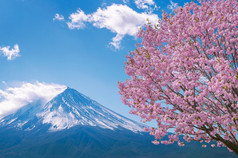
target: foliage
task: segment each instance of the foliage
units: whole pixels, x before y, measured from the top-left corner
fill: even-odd
[[[131,107],[130,113],[140,116],[144,122],[156,119],[158,127],[154,128],[151,127],[147,129],[155,138],[154,144],[170,144],[176,142],[181,146],[185,144],[179,140],[179,135],[183,135],[184,140],[189,141],[204,141],[209,142],[213,140],[217,141],[217,146],[226,146],[230,150],[238,154],[238,73],[238,0],[205,0],[198,3],[192,2],[186,4],[174,10],[174,14],[163,13],[163,17],[157,26],[146,25],[145,29],[141,29],[137,36],[142,38],[142,43],[137,45],[137,49],[129,53],[125,67],[125,71],[131,78],[122,83],[118,83],[123,103]],[[173,129],[175,133],[169,136],[169,140],[162,141],[161,139],[167,134],[169,129]]]

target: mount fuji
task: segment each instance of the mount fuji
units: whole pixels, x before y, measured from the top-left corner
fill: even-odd
[[[167,146],[163,145],[157,146],[151,143],[154,138],[147,133],[143,131],[144,125],[131,120],[107,108],[86,96],[71,88],[67,88],[62,92],[46,103],[39,100],[28,104],[13,113],[0,118],[0,158],[89,158],[128,158],[153,158],[157,157],[166,158],[177,158],[179,154],[180,157],[187,158],[191,157],[196,158],[202,157],[207,158],[219,158],[226,157],[233,158],[237,157],[233,153],[229,153],[225,148],[201,148],[201,144],[196,142],[187,144],[183,147],[179,147],[175,144]]]
[[[25,130],[31,130],[36,129],[44,125],[49,125],[49,131],[57,131],[71,128],[78,125],[85,126],[94,126],[112,130],[117,129],[127,129],[134,132],[139,132],[143,131],[143,125],[124,117],[101,105],[95,101],[73,89],[67,88],[65,91],[58,95],[46,104],[42,105],[40,101],[27,105],[20,109],[15,113],[9,115],[1,119],[0,126],[13,127]]]

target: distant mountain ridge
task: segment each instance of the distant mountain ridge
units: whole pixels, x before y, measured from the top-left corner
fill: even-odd
[[[35,128],[41,124],[50,124],[49,131],[56,131],[70,128],[77,125],[85,126],[83,125],[91,126],[95,126],[107,129],[113,130],[117,128],[124,128],[130,130],[134,132],[139,132],[143,131],[143,125],[129,119],[120,115],[105,107],[95,101],[73,89],[68,87],[67,89],[55,97],[43,106],[40,101],[33,103],[27,105],[20,109],[16,112],[2,118],[0,122],[0,126],[7,126],[11,127],[20,128],[24,130],[31,130]]]

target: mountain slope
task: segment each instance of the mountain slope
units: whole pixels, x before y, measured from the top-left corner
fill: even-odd
[[[37,114],[38,117],[43,118],[43,123],[48,123],[52,124],[51,130],[57,130],[64,129],[72,127],[76,125],[85,125],[96,126],[107,129],[124,128],[134,131],[143,131],[142,126],[137,123],[126,118],[110,110],[80,93],[73,89],[67,88],[65,91],[56,97],[44,106],[42,112]]]
[[[52,131],[67,129],[77,125],[84,125],[95,126],[107,129],[113,130],[117,128],[124,128],[135,132],[139,131],[143,131],[143,125],[139,124],[120,115],[112,111],[87,97],[73,89],[67,88],[65,91],[58,95],[46,104],[42,105],[40,101],[33,104],[30,104],[20,109],[15,113],[7,116],[2,119],[0,125],[21,128],[25,130],[31,130],[38,127],[41,127],[42,124],[50,124],[49,130]]]
[[[34,130],[30,131],[25,131],[13,129],[0,129],[0,158],[77,158],[128,158],[192,158],[232,158],[236,158],[235,154],[230,152],[225,148],[210,148],[212,147],[202,148],[200,143],[195,142],[187,144],[183,147],[179,147],[177,144],[167,145],[159,145],[157,146],[151,143],[154,138],[147,133],[135,133],[129,130],[123,129],[117,129],[113,130],[92,126],[74,126],[73,128],[52,132],[38,133]]]

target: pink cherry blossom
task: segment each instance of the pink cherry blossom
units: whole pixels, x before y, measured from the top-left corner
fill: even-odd
[[[238,0],[203,0],[198,3],[193,2],[187,3],[182,7],[175,9],[173,14],[163,13],[163,17],[156,27],[148,24],[138,32],[138,37],[142,38],[142,42],[137,45],[137,49],[129,53],[125,67],[125,71],[131,78],[126,80],[124,83],[120,82],[118,84],[122,98],[122,102],[131,108],[131,113],[140,116],[143,122],[156,120],[158,127],[145,129],[155,136],[154,144],[171,144],[178,141],[178,145],[183,146],[184,144],[178,140],[179,135],[183,135],[184,140],[188,142],[194,140],[199,141],[203,140],[208,143],[211,141],[216,141],[218,146],[225,146],[230,150],[234,151],[238,156],[238,50]],[[162,139],[171,129],[175,132],[174,135],[169,136],[169,140]]]

